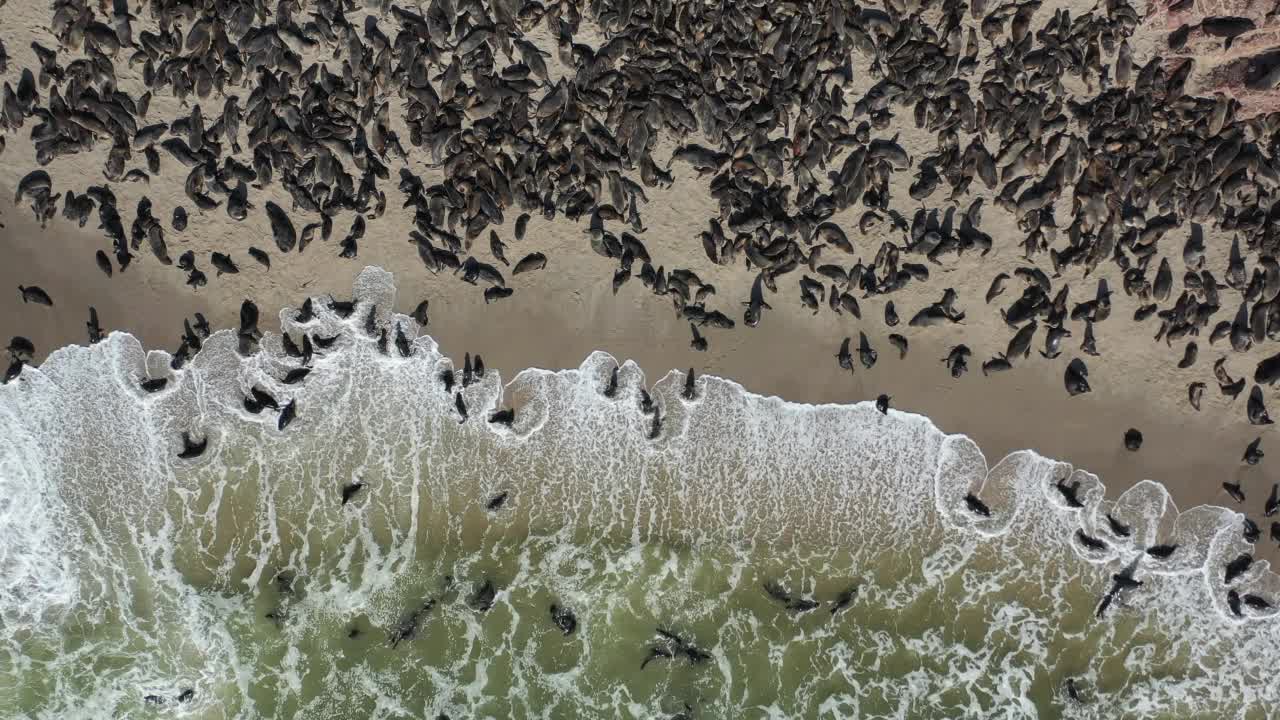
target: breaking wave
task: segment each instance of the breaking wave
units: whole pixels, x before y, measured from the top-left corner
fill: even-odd
[[[342,336],[300,385],[279,381],[296,364],[269,333],[257,355],[241,357],[232,331],[216,332],[181,371],[122,332],[93,347],[66,347],[0,390],[0,702],[23,718],[150,717],[162,712],[205,718],[667,717],[1048,718],[1260,718],[1280,697],[1272,669],[1280,655],[1272,610],[1229,609],[1223,566],[1249,547],[1241,533],[1243,515],[1216,506],[1179,511],[1162,485],[1144,481],[1111,500],[1097,476],[1024,450],[992,466],[968,437],[944,434],[923,416],[856,405],[801,405],[752,394],[728,379],[699,377],[691,400],[675,371],[649,387],[639,367],[624,362],[612,398],[602,392],[617,361],[597,352],[572,371],[525,370],[506,385],[492,370],[464,389],[466,423],[439,376],[453,364],[408,316],[390,314],[396,294],[390,273],[370,267],[357,280],[358,308],[348,321],[323,310],[304,329],[282,310],[285,331]],[[413,355],[383,354],[361,326],[371,304],[382,326],[403,327]],[[297,420],[280,432],[274,411],[248,412],[242,400],[254,385],[297,405]],[[1280,598],[1280,580],[1260,561],[1230,586],[1242,594]],[[1140,582],[1097,620],[1097,602],[1126,567]],[[182,430],[209,440],[202,457],[179,460]],[[649,390],[663,420],[657,438],[638,398]],[[1078,480],[1082,508],[1070,507],[1054,484]],[[552,603],[577,617],[572,635],[551,620]],[[517,408],[511,428],[485,421],[495,409]],[[144,376],[170,378],[166,389],[148,394],[138,384]],[[970,491],[991,508],[987,519],[966,508]],[[1157,543],[1178,547],[1165,561],[1143,552]],[[1132,528],[1128,538],[1113,533],[1107,513]],[[1081,545],[1077,530],[1106,543],[1102,550]],[[681,636],[684,647],[655,635],[658,626]],[[343,487],[364,483],[344,505]],[[1081,701],[1066,697],[1070,677]]]

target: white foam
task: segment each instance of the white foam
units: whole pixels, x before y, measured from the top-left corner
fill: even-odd
[[[391,312],[396,292],[390,274],[370,267],[356,282],[357,310],[344,322],[315,302],[318,316],[304,331],[343,337],[300,386],[277,381],[293,363],[281,355],[278,336],[267,334],[257,355],[240,357],[232,332],[217,332],[159,394],[137,388],[144,369],[167,374],[167,355],[144,352],[134,337],[116,332],[93,348],[66,347],[0,390],[0,619],[11,667],[35,671],[24,651],[34,636],[54,641],[86,616],[114,629],[100,648],[137,656],[134,673],[86,679],[76,658],[37,669],[67,679],[67,694],[91,692],[104,714],[136,706],[143,688],[199,686],[191,713],[226,704],[254,717],[249,689],[264,681],[252,668],[269,665],[282,696],[323,716],[323,704],[304,696],[315,659],[292,646],[278,657],[244,639],[262,622],[254,605],[284,568],[307,584],[288,608],[296,627],[343,622],[360,613],[387,627],[444,574],[467,577],[507,563],[512,588],[542,588],[597,614],[583,623],[579,662],[607,663],[613,638],[601,630],[638,615],[696,624],[755,594],[766,567],[799,591],[831,593],[851,578],[860,582],[855,611],[870,624],[835,630],[800,619],[778,645],[775,626],[737,609],[721,622],[741,642],[764,636],[788,659],[790,643],[826,647],[835,659],[823,672],[846,689],[822,697],[807,683],[787,689],[789,699],[827,716],[919,717],[922,707],[945,707],[957,716],[1034,716],[1026,698],[1045,673],[1063,671],[1053,645],[1073,644],[1122,659],[1131,672],[1149,672],[1177,649],[1191,666],[1237,668],[1184,675],[1116,702],[1137,718],[1173,698],[1192,697],[1190,708],[1238,708],[1278,699],[1264,669],[1276,658],[1274,611],[1230,618],[1221,566],[1243,550],[1239,514],[1218,507],[1179,510],[1158,483],[1143,482],[1110,501],[1099,478],[1029,451],[1013,453],[991,467],[972,439],[940,432],[926,417],[894,410],[883,416],[870,405],[804,405],[752,394],[731,380],[702,375],[693,401],[682,398],[683,374],[671,371],[650,388],[639,366],[596,352],[574,370],[523,370],[506,386],[494,370],[463,391],[471,419],[462,424],[438,377],[451,363],[428,336],[415,337],[413,357],[383,356],[361,327],[375,302],[380,320],[418,332],[413,320]],[[429,712],[469,712],[492,701],[493,683],[511,667],[536,667],[513,658],[546,611],[504,591],[491,615],[510,623],[497,641],[465,608],[441,604],[428,637],[451,637],[466,658],[421,670],[441,698]],[[785,701],[753,697],[750,643],[732,653],[712,647],[715,708],[776,716]],[[1137,560],[1143,588],[1124,595],[1114,612],[1162,638],[1153,651],[1134,651],[1109,623],[1080,626],[1113,573]],[[512,678],[523,694],[571,700],[604,716],[647,704],[623,684],[592,696],[580,688],[589,681],[564,668],[550,679]],[[987,640],[1015,650],[1002,660],[937,628],[926,607],[944,597],[952,614],[989,623]],[[351,669],[339,674],[385,716],[423,714],[396,699],[397,678]],[[241,399],[255,385],[299,406],[298,420],[282,433],[272,412],[246,413]],[[1280,581],[1262,562],[1232,586],[1275,599]],[[946,658],[948,667],[868,677],[910,653]],[[193,462],[176,459],[182,429],[210,437],[208,453]],[[660,437],[651,441],[638,394],[646,387],[665,418]],[[483,421],[513,396],[521,405],[511,431]],[[923,637],[897,636],[873,624],[880,613],[903,629],[918,621]],[[1169,562],[1149,561],[1142,552],[1156,542],[1180,545]],[[346,508],[335,499],[342,485],[358,477],[368,485]],[[503,489],[512,493],[507,510],[485,514],[480,502]],[[1106,551],[1086,551],[1073,539],[1078,529],[1107,541]],[[1077,480],[1082,508],[1069,507],[1055,484]],[[971,491],[991,506],[992,518],[978,518],[964,506]],[[72,696],[46,696],[37,717],[71,706]],[[1108,511],[1133,527],[1129,539],[1111,535],[1105,517]],[[1205,690],[1215,678],[1235,693],[1219,702]],[[612,400],[600,391],[619,366],[619,389]],[[304,332],[287,309],[279,314],[285,332]],[[522,699],[530,717],[545,711]],[[1061,612],[1063,628],[1046,623]]]

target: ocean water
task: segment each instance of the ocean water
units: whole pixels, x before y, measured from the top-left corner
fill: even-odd
[[[1095,475],[1025,451],[990,466],[969,438],[942,433],[926,417],[871,406],[801,405],[755,395],[730,380],[700,376],[693,400],[682,397],[684,377],[674,372],[651,385],[637,366],[623,362],[614,398],[601,393],[617,360],[596,352],[573,371],[528,370],[507,382],[491,371],[462,391],[470,417],[463,423],[439,376],[451,360],[405,316],[379,315],[414,339],[412,356],[383,355],[362,328],[368,305],[394,306],[392,276],[371,267],[357,281],[358,310],[345,322],[326,312],[303,328],[288,308],[279,315],[292,336],[343,334],[301,385],[278,381],[295,364],[270,333],[254,357],[239,357],[233,332],[216,332],[186,368],[171,374],[166,352],[145,353],[133,336],[117,333],[95,347],[67,347],[0,390],[0,715],[7,718],[904,718],[1270,718],[1279,699],[1280,634],[1270,611],[1229,612],[1223,566],[1245,550],[1240,514],[1218,507],[1178,510],[1158,483],[1142,483],[1112,501]],[[280,432],[275,411],[250,414],[241,401],[254,384],[297,406],[297,420]],[[1231,587],[1280,601],[1280,580],[1260,562]],[[1094,613],[1113,576],[1127,567],[1142,586],[1123,592],[1101,620]],[[664,419],[656,439],[638,397],[648,387]],[[180,460],[183,430],[209,440],[204,456]],[[1083,509],[1069,508],[1054,483],[1079,479]],[[818,607],[791,610],[764,590],[768,583]],[[553,621],[551,604],[572,611],[577,627],[568,635]],[[485,422],[493,409],[517,407],[511,429]],[[981,519],[964,506],[965,493],[978,493],[993,512]],[[147,371],[171,383],[155,395],[138,388]],[[1180,546],[1163,562],[1141,552],[1157,542]],[[1128,539],[1109,533],[1107,512],[1133,527]],[[1108,545],[1091,551],[1074,538],[1080,529]],[[358,480],[366,485],[343,505],[342,488]],[[1071,677],[1081,700],[1064,691]]]

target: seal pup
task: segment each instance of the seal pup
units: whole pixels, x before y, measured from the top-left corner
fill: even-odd
[[[354,482],[344,485],[341,492],[341,504],[345,506],[352,500],[359,491],[365,487],[365,482],[358,480]]]
[[[395,345],[399,354],[403,358],[408,358],[413,354],[413,350],[412,346],[404,332],[403,324],[397,323],[396,330]]]
[[[835,356],[841,368],[854,372],[855,368],[850,348],[851,338],[846,337],[842,342],[838,352]]]
[[[547,257],[542,253],[538,252],[534,252],[527,255],[517,262],[512,271],[512,276],[545,268],[547,263]]]
[[[255,247],[249,247],[247,252],[253,259],[261,264],[266,270],[270,270],[270,256],[264,251]]]
[[[253,398],[260,406],[274,410],[279,411],[280,409],[278,402],[271,394],[261,389],[256,384],[250,388],[250,393]]]
[[[185,431],[181,435],[183,449],[179,452],[178,457],[182,459],[193,459],[200,456],[205,452],[208,442],[207,436],[197,442],[193,440],[189,432]]]
[[[217,270],[217,276],[224,274],[239,274],[238,266],[234,262],[229,255],[217,252],[211,252],[211,262]]]
[[[7,349],[13,359],[19,359],[25,362],[30,362],[34,356],[35,348],[33,343],[28,338],[21,336],[13,336]]]
[[[858,354],[860,361],[866,369],[871,369],[875,364],[878,358],[878,353],[873,349],[864,333],[859,331],[859,343]]]
[[[654,410],[650,428],[646,439],[655,440],[661,435],[662,420],[660,411]]]
[[[989,508],[985,503],[972,493],[968,493],[964,498],[965,503],[969,510],[975,514],[985,518],[990,518],[992,514]]]
[[[288,371],[282,380],[282,384],[291,385],[302,382],[311,372],[311,368],[303,367],[295,368]]]
[[[1132,574],[1133,566],[1131,566],[1120,573],[1112,575],[1112,586],[1103,597],[1095,611],[1095,617],[1101,619],[1118,594],[1124,590],[1140,587],[1144,582],[1135,579]]]
[[[489,499],[486,503],[486,510],[490,512],[495,512],[503,507],[509,496],[509,491],[503,491]]]
[[[278,420],[278,430],[283,432],[296,417],[296,399],[289,402],[280,412]]]
[[[511,297],[515,293],[512,288],[497,286],[492,286],[484,289],[483,293],[483,297],[486,304]]]
[[[970,349],[965,345],[961,344],[951,348],[947,357],[941,360],[946,366],[953,378],[958,379],[968,370],[967,359],[971,354]]]
[[[744,323],[749,327],[757,327],[762,317],[762,310],[767,309],[772,310],[771,306],[764,300],[763,291],[763,285],[765,277],[765,271],[757,274],[752,286],[749,302],[743,303],[747,308],[744,312]]]
[[[1127,450],[1135,452],[1139,450],[1143,443],[1143,436],[1141,432],[1135,428],[1131,428],[1124,433],[1124,445]]]
[[[1251,466],[1255,466],[1262,460],[1265,455],[1260,446],[1261,440],[1260,435],[1248,445],[1241,460]]]
[[[899,360],[904,359],[908,351],[909,344],[907,338],[897,333],[893,333],[888,336],[888,340],[893,346],[899,350]]]
[[[1206,384],[1198,381],[1191,383],[1188,387],[1188,402],[1196,411],[1200,411],[1203,394]]]
[[[556,603],[552,603],[549,608],[552,621],[564,636],[572,635],[576,631],[578,624],[575,614],[571,610]]]
[[[1069,507],[1076,508],[1083,508],[1084,506],[1077,496],[1078,491],[1081,484],[1080,481],[1076,481],[1068,483],[1063,479],[1059,479],[1055,484],[1057,489]]]
[[[775,581],[769,580],[762,585],[764,590],[768,595],[781,603],[786,609],[801,612],[810,610],[817,607],[817,603],[802,599],[798,601]]]
[[[428,314],[429,300],[424,299],[417,305],[410,315],[420,326],[427,326],[429,319]]]
[[[1260,386],[1256,384],[1251,389],[1247,402],[1247,417],[1250,424],[1255,425],[1268,425],[1273,423],[1269,416],[1264,402],[1263,393]]]
[[[1222,486],[1227,493],[1238,503],[1244,503],[1246,498],[1239,483],[1232,483],[1228,481],[1223,481]]]
[[[708,348],[708,341],[699,332],[696,326],[692,322],[689,325],[692,336],[690,347],[696,351],[705,352]]]
[[[1075,534],[1080,543],[1085,547],[1092,550],[1105,551],[1109,546],[1103,541],[1086,534],[1082,529],[1077,529]]]
[[[702,650],[675,633],[661,628],[656,628],[656,634],[664,640],[664,645],[651,646],[649,658],[642,665],[642,670],[649,660],[659,657],[672,658],[679,656],[686,657],[691,665],[704,662],[713,658],[710,654]]]
[[[1246,516],[1243,520],[1243,526],[1242,537],[1248,543],[1254,544],[1260,539],[1261,531],[1256,522]],[[1277,524],[1273,522],[1273,527]]]
[[[857,586],[853,585],[841,592],[833,602],[829,610],[830,614],[834,616],[850,606],[857,593]]]
[[[496,595],[496,589],[491,580],[487,579],[473,593],[467,600],[467,605],[474,610],[481,613],[486,612],[492,608],[495,603]]]
[[[1088,374],[1088,370],[1083,361],[1078,358],[1073,358],[1069,364],[1064,374],[1064,382],[1068,395],[1072,397],[1082,394],[1090,392],[1091,389],[1087,379]]]
[[[95,255],[95,261],[101,272],[109,278],[113,277],[113,271],[111,263],[106,253],[102,250],[98,250]]]
[[[1235,580],[1248,571],[1253,564],[1253,557],[1247,553],[1242,553],[1225,565],[1224,576],[1224,584],[1230,585]]]
[[[1111,532],[1118,537],[1122,537],[1126,538],[1131,536],[1132,532],[1130,526],[1121,522],[1108,512],[1106,518]]]
[[[52,307],[54,304],[51,298],[46,291],[37,286],[25,286],[19,285],[18,287],[24,304],[31,303]]]

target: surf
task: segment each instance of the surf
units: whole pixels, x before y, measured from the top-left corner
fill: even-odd
[[[677,370],[651,384],[640,367],[597,351],[569,370],[526,369],[507,383],[492,369],[460,391],[469,413],[464,423],[440,376],[454,364],[409,316],[395,314],[395,280],[380,268],[367,268],[355,282],[356,311],[345,321],[315,302],[318,319],[299,326],[293,308],[278,312],[285,333],[342,336],[300,385],[279,382],[295,364],[270,332],[255,355],[240,356],[234,332],[219,330],[181,370],[124,332],[91,347],[65,347],[0,390],[0,698],[22,718],[181,715],[201,718],[494,717],[1134,717],[1262,717],[1279,692],[1270,678],[1277,651],[1274,610],[1230,610],[1222,566],[1249,547],[1241,535],[1243,515],[1215,506],[1179,510],[1161,485],[1145,480],[1111,499],[1098,477],[1028,450],[990,464],[975,443],[910,412],[879,413],[872,404],[806,405],[757,395],[729,379],[699,376],[691,399]],[[280,432],[272,410],[248,411],[242,399],[256,386],[298,406],[297,420]],[[1280,597],[1280,580],[1260,561],[1230,587],[1268,599]],[[363,323],[372,308],[377,325],[411,338],[411,355],[383,354]],[[1143,582],[1098,619],[1097,602],[1126,566]],[[674,649],[659,628],[708,653],[706,661],[649,654]],[[183,430],[210,441],[202,457],[180,460]],[[578,627],[568,636],[552,620],[551,604],[573,611]],[[765,591],[766,583],[816,607],[798,611]],[[640,392],[649,392],[663,420],[656,438]],[[1056,486],[1078,480],[1080,508],[1071,507]],[[516,410],[511,428],[486,421],[502,407]],[[990,506],[990,518],[965,508],[969,492]],[[1144,553],[1159,543],[1179,546],[1166,561]],[[170,378],[158,394],[138,387],[145,377]],[[1129,525],[1128,538],[1110,531],[1107,513]],[[475,600],[487,581],[495,590],[491,608]],[[1080,688],[1083,704],[1064,696],[1068,677]],[[1076,531],[1104,541],[1103,550],[1081,545]],[[611,398],[602,393],[616,367],[620,385]],[[343,487],[364,483],[344,505]]]

